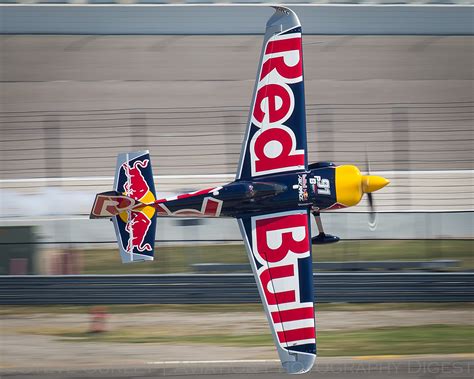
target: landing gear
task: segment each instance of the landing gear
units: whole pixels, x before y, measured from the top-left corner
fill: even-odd
[[[312,244],[326,244],[338,242],[340,240],[339,237],[328,234],[325,233],[323,227],[321,220],[319,209],[315,209],[313,208],[311,212],[315,218],[316,224],[318,228],[319,234],[311,239]]]

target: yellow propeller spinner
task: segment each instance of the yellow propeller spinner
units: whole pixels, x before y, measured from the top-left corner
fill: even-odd
[[[360,171],[356,166],[350,165],[337,166],[335,171],[336,193],[336,201],[344,206],[348,207],[356,205],[360,202],[364,193],[372,193],[386,186],[390,182],[385,178],[380,176],[370,175],[362,175]]]

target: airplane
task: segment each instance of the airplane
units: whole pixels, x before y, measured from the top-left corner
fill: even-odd
[[[319,212],[356,206],[366,193],[373,207],[372,194],[390,183],[383,177],[363,174],[356,166],[321,162],[308,164],[306,130],[303,67],[302,34],[300,21],[293,11],[277,5],[267,24],[249,116],[236,177],[231,183],[163,199],[156,199],[150,156],[148,151],[131,152],[118,155],[113,191],[96,195],[90,218],[110,218],[114,225],[122,261],[126,263],[153,260],[156,225],[158,217],[229,217],[237,219],[282,366],[290,374],[304,373],[312,369],[316,356],[316,339],[312,261],[312,245],[338,242],[339,238],[325,233]],[[311,217],[315,218],[318,234],[311,238]]]

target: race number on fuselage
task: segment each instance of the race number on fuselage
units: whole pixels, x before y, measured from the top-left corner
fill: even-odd
[[[276,34],[267,28],[251,108],[247,130],[236,179],[248,179],[270,174],[274,174],[306,169],[307,165],[306,149],[306,128],[304,94],[301,29],[299,22],[287,30]]]

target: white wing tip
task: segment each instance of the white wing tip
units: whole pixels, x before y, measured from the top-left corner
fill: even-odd
[[[297,358],[293,361],[285,361],[281,363],[283,367],[288,374],[303,374],[311,370],[314,364],[317,355],[311,354],[299,353],[295,353],[293,356]]]
[[[295,12],[288,8],[281,6],[272,6],[275,10],[275,12],[270,18],[267,23],[267,28],[275,27],[280,25],[282,30],[286,30],[290,28],[302,26]]]

